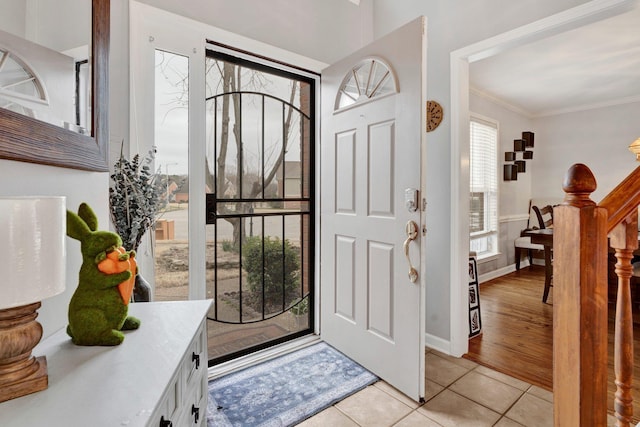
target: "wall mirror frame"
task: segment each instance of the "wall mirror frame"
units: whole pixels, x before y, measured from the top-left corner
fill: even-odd
[[[0,109],[0,158],[83,170],[105,172],[109,170],[108,164],[109,110],[108,87],[110,35],[110,0],[92,0],[92,53],[91,57],[92,73],[92,136],[81,134],[1,108]]]

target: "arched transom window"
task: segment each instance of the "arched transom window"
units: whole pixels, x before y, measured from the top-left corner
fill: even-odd
[[[398,92],[397,80],[395,75],[389,64],[379,58],[366,58],[353,67],[349,73],[344,77],[336,98],[334,109],[337,111],[354,105],[366,102],[374,98],[391,94]]]
[[[48,105],[47,93],[42,82],[34,71],[24,60],[14,53],[4,48],[0,47],[0,106],[7,109],[31,116],[33,115],[33,107],[36,105]]]

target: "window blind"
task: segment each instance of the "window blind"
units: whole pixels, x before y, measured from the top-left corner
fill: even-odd
[[[493,234],[497,233],[498,218],[497,205],[498,176],[497,169],[498,124],[472,116],[470,122],[470,215],[469,220],[471,236]],[[497,247],[492,249],[489,241],[482,245],[488,251],[497,251]]]

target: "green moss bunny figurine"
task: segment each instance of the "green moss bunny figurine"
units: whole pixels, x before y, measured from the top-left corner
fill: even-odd
[[[135,330],[141,325],[139,320],[127,315],[128,307],[118,289],[118,285],[129,280],[137,272],[123,269],[108,275],[99,269],[99,264],[107,259],[109,254],[121,247],[122,241],[118,234],[107,231],[97,231],[98,221],[94,212],[85,202],[79,206],[77,214],[67,210],[67,236],[80,241],[83,260],[79,275],[79,284],[71,299],[68,312],[69,324],[66,331],[74,344],[88,346],[98,345],[105,346],[119,345],[125,339],[122,330]],[[130,265],[126,261],[133,256],[133,250],[129,253],[116,254],[123,264]]]

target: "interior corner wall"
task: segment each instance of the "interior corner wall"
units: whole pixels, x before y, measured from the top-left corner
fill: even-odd
[[[428,231],[425,259],[428,274],[426,286],[426,333],[443,341],[451,341],[451,282],[450,278],[451,228],[450,196],[451,192],[451,125],[449,114],[451,110],[450,53],[456,50],[535,21],[588,2],[587,0],[523,0],[516,2],[505,2],[501,0],[478,0],[471,2],[463,2],[447,0],[405,0],[401,2],[388,0],[373,0],[373,36],[378,38],[420,15],[427,16],[427,99],[438,101],[443,106],[444,117],[440,127],[427,135],[426,195],[427,201],[427,217],[426,224]]]
[[[591,197],[597,203],[605,196],[623,179],[639,165],[632,153],[628,150],[628,146],[640,136],[640,102],[626,104],[537,118],[534,122],[537,129],[535,152],[536,161],[534,165],[532,190],[533,198],[554,196],[563,199],[562,182],[567,171],[574,163],[583,163],[591,169],[597,179],[597,188]]]
[[[526,172],[518,174],[517,181],[503,181],[503,172],[504,158],[504,152],[513,152],[514,146],[513,139],[520,139],[523,131],[530,131],[537,133],[532,119],[519,113],[512,111],[485,98],[471,93],[469,100],[471,112],[481,115],[498,122],[499,129],[498,164],[498,189],[499,195],[498,208],[499,224],[498,245],[499,255],[486,261],[478,260],[478,274],[482,275],[512,265],[515,261],[513,241],[520,235],[520,231],[525,228],[527,223],[529,202],[532,192],[532,166],[540,161],[534,146],[534,158],[526,161]],[[516,154],[518,160],[522,160],[522,153]]]

